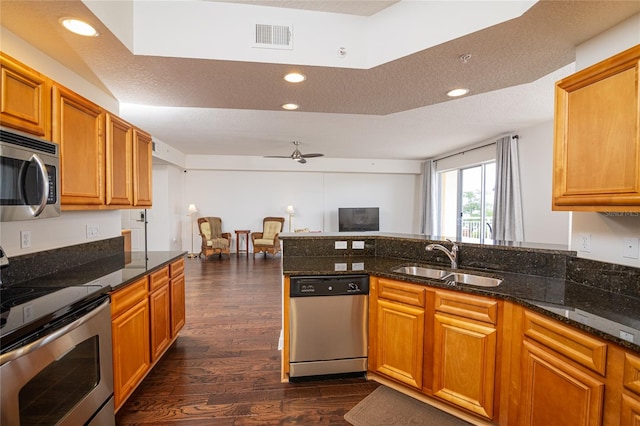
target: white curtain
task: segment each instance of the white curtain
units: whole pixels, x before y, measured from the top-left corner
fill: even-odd
[[[421,234],[430,236],[434,235],[435,223],[435,207],[437,202],[435,182],[436,162],[432,160],[427,160],[422,165],[422,195],[423,193],[421,209]]]
[[[496,155],[496,180],[495,201],[493,221],[494,240],[513,241],[524,241],[522,206],[518,153],[518,137],[507,136],[497,140]]]

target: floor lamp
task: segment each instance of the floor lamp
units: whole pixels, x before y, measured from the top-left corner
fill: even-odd
[[[193,238],[194,234],[195,225],[194,218],[195,220],[195,215],[198,211],[195,205],[193,204],[189,204],[188,209],[188,215],[191,216],[192,227],[191,230],[191,253],[189,253],[187,257],[190,258],[194,258],[198,256],[194,253],[194,241],[193,243],[194,237]]]
[[[292,205],[289,205],[287,208],[287,212],[289,216],[289,232],[291,232],[292,226],[292,217],[296,214]]]

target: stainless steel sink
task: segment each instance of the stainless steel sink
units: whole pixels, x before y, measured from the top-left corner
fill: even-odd
[[[392,270],[392,272],[421,277],[437,279],[447,282],[452,282],[469,285],[484,287],[496,287],[500,285],[503,279],[466,273],[448,271],[418,266],[402,266]]]
[[[500,285],[503,279],[476,275],[464,273],[450,273],[441,278],[444,281],[453,281],[459,283],[476,286],[485,287],[496,287]]]
[[[434,278],[439,279],[450,273],[444,270],[435,269],[417,266],[403,266],[397,268],[393,270],[393,272],[410,275],[423,277],[428,278]]]

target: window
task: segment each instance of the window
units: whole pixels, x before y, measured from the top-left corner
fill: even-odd
[[[441,236],[455,237],[457,240],[482,241],[486,239],[492,239],[492,227],[495,189],[495,161],[473,166],[437,172],[438,198],[438,213],[436,221],[437,234]]]

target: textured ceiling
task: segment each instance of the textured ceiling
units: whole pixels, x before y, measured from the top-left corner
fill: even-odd
[[[640,11],[640,2],[622,1],[540,1],[521,17],[367,70],[307,66],[299,67],[308,77],[304,83],[296,86],[283,84],[281,78],[290,66],[278,64],[145,56],[133,56],[106,27],[100,28],[102,35],[95,39],[80,38],[66,33],[56,22],[62,14],[95,18],[80,1],[4,1],[0,2],[0,19],[3,26],[85,78],[108,91],[122,103],[121,115],[162,141],[188,154],[257,155],[289,154],[292,140],[302,140],[302,152],[324,152],[328,157],[417,159],[430,157],[510,131],[551,119],[553,112],[553,82],[570,72],[576,46]],[[310,1],[267,2],[270,6],[295,4],[300,8],[333,11],[365,15],[376,12],[368,6],[386,8],[393,2]],[[464,99],[450,100],[445,91],[462,84],[473,91]],[[292,100],[301,105],[301,111],[285,112],[280,110],[280,104]],[[473,56],[464,64],[459,58],[465,52]]]

